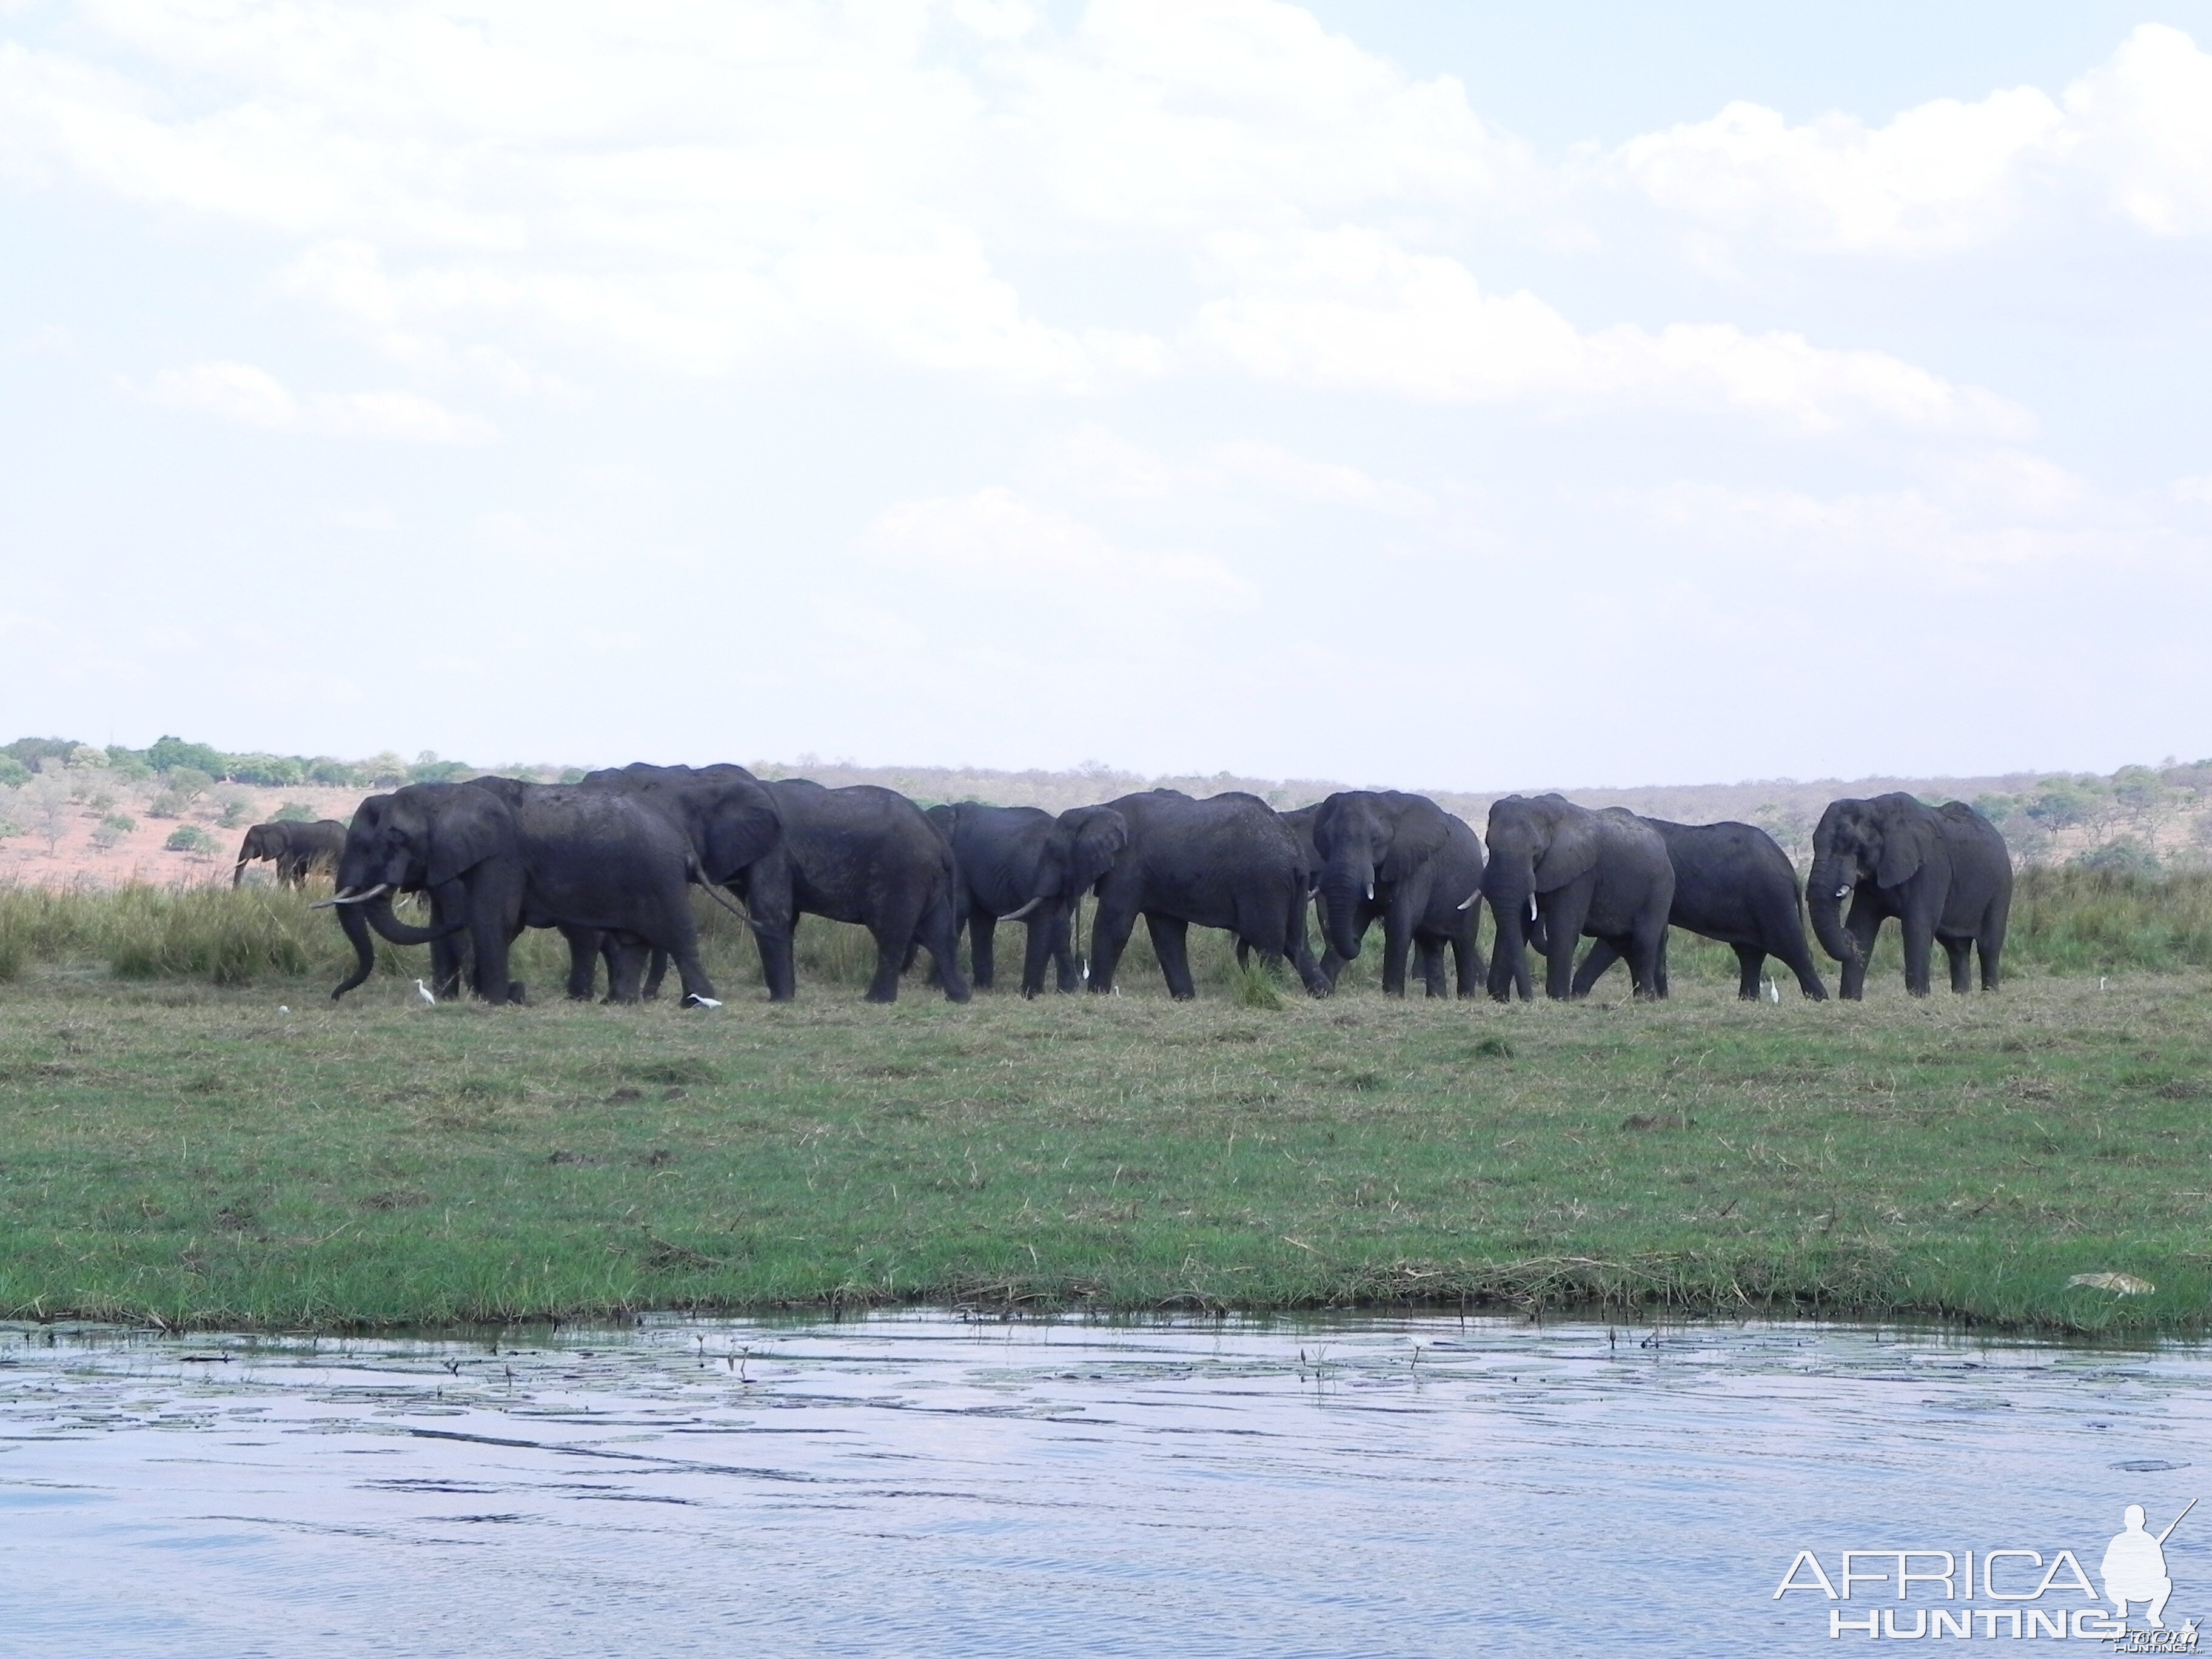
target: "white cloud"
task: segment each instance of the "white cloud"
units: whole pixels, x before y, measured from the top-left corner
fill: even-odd
[[[250,364],[213,362],[160,371],[145,388],[149,400],[272,431],[301,432],[444,444],[482,442],[495,435],[492,428],[477,416],[453,412],[430,399],[401,390],[296,397],[273,375]]]
[[[1270,443],[1244,439],[1212,446],[1190,462],[1176,462],[1096,422],[1086,422],[1037,443],[1033,452],[1029,476],[1048,490],[1092,501],[1158,503],[1244,491],[1280,500],[1355,507],[1401,516],[1418,516],[1435,505],[1423,492],[1341,463],[1314,460]]]
[[[1133,550],[1117,546],[1093,526],[995,485],[963,496],[925,498],[901,502],[878,516],[864,541],[869,551],[886,563],[990,588],[1073,598],[1140,597],[1170,603],[1218,605],[1243,600],[1249,586],[1220,560],[1203,554]]]
[[[2061,110],[2048,96],[2023,87],[1968,104],[1946,98],[1899,114],[1886,126],[1870,130],[1851,116],[1835,114],[1794,129],[1775,111],[1746,102],[1731,103],[1712,119],[1641,137],[1620,148],[1614,164],[1656,204],[1711,224],[1758,230],[1789,243],[1846,252],[1910,253],[1952,251],[1981,242],[2010,221],[2027,163],[2063,148]]]
[[[2172,487],[2172,493],[2177,500],[2207,506],[2212,506],[2212,474],[2198,474],[2179,478]]]
[[[2108,62],[2072,86],[2065,95],[2069,117],[2081,132],[2085,159],[2101,173],[2114,205],[2147,230],[2165,235],[2212,231],[2212,58],[2180,31],[2155,23],[2138,27]]]
[[[2165,236],[2212,231],[2212,59],[2182,31],[2150,23],[2134,30],[2107,61],[2068,87],[2059,100],[2031,86],[1994,92],[1976,103],[1943,98],[1901,112],[1879,128],[1838,112],[1794,128],[1776,111],[1747,102],[1731,103],[1713,118],[1639,137],[1615,150],[1604,169],[1625,179],[1658,205],[1711,228],[1826,252],[1920,255],[1956,252],[1984,245],[2013,227],[2031,198],[2053,198],[2082,182],[2142,228]]]
[[[1216,238],[1214,265],[1231,293],[1201,307],[1193,332],[1196,343],[1265,379],[1319,386],[1364,388],[1442,402],[1529,400],[1564,408],[1622,405],[1673,410],[1738,409],[1814,431],[1872,420],[1925,432],[2022,435],[2034,426],[2028,412],[1987,391],[1953,384],[1881,352],[1820,349],[1789,332],[1748,335],[1729,325],[1672,325],[1656,333],[1624,324],[1586,335],[1532,294],[1486,295],[1462,264],[1445,256],[1408,252],[1376,231],[1348,226],[1330,233]]]

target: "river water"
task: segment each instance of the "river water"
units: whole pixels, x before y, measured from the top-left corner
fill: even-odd
[[[2162,1529],[2212,1472],[2212,1356],[2195,1346],[2124,1352],[1807,1324],[1626,1326],[1455,1318],[1008,1323],[935,1312],[823,1323],[679,1321],[455,1340],[169,1339],[93,1328],[0,1327],[0,1653],[30,1656],[933,1655],[1395,1656],[1838,1653],[1829,1618],[1887,1613],[1903,1636],[1928,1607],[1996,1611],[1970,1640],[2013,1642],[2006,1609],[2069,1549],[2092,1577],[2130,1502]],[[1931,1587],[1773,1594],[1803,1549],[1833,1586],[1844,1550],[2019,1550],[1968,1604],[1964,1578]],[[2170,1628],[2212,1613],[2212,1504],[2166,1540]],[[2063,1577],[2030,1608],[2088,1607]],[[2093,1624],[2060,1651],[2098,1651]]]

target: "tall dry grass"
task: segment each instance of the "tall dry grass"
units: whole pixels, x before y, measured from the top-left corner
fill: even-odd
[[[106,971],[126,979],[179,978],[225,985],[304,978],[337,981],[351,968],[351,952],[333,918],[307,907],[317,894],[270,888],[134,886],[65,889],[0,884],[0,981],[33,971]],[[2212,872],[2152,875],[2061,868],[2030,868],[2019,876],[2006,954],[2008,970],[2026,973],[2109,973],[2212,966]],[[799,927],[795,953],[801,987],[863,988],[873,972],[874,943],[864,929],[809,916]],[[757,954],[744,925],[723,908],[695,896],[703,958],[718,984],[737,989],[761,984]],[[1195,929],[1189,940],[1193,975],[1204,992],[1237,997],[1257,994],[1237,965],[1226,935]],[[513,971],[544,994],[555,994],[568,975],[566,942],[550,930],[531,930],[515,943]],[[1670,969],[1687,982],[1733,982],[1736,962],[1726,948],[1678,933],[1670,946]],[[1161,985],[1158,965],[1142,927],[1133,933],[1117,977],[1127,990],[1152,993]],[[378,943],[380,974],[405,979],[428,974],[428,951]],[[1376,932],[1340,981],[1346,989],[1370,988],[1379,982],[1381,936]],[[998,952],[1002,988],[1018,980],[1023,930],[1001,928]],[[1897,930],[1886,927],[1875,969],[1894,970]],[[913,975],[917,991],[927,958]]]

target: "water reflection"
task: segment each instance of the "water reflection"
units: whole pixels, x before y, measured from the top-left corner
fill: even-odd
[[[2212,1362],[2200,1348],[2126,1352],[1806,1325],[1652,1328],[1468,1320],[1002,1324],[911,1314],[836,1323],[650,1321],[636,1328],[434,1340],[160,1339],[89,1328],[0,1328],[0,1529],[13,1586],[4,1648],[25,1655],[930,1654],[1358,1655],[1833,1653],[1823,1606],[1771,1594],[1797,1548],[2065,1545],[2094,1563],[2128,1502],[2172,1516],[2212,1465]],[[2212,1521],[2168,1542],[2175,1618],[2212,1613]]]

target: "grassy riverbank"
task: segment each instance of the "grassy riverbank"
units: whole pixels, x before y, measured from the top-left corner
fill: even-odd
[[[0,991],[0,1310],[279,1327],[586,1315],[647,1306],[755,1307],[902,1298],[1196,1307],[1486,1299],[1955,1314],[2013,1325],[2108,1330],[2197,1326],[2212,1309],[2212,974],[2186,969],[2115,978],[2024,975],[2001,996],[1907,1001],[1888,975],[1865,1006],[1737,1005],[1715,972],[1695,976],[1664,1006],[1389,1003],[1368,990],[1267,1010],[1219,995],[1178,1007],[1146,985],[1119,999],[981,999],[963,1010],[922,994],[879,1010],[824,988],[782,1009],[737,992],[726,1009],[416,1006],[410,986],[381,978],[334,1008],[319,979],[239,988],[38,970]],[[2097,1271],[2136,1274],[2156,1291],[2125,1298],[2065,1283]]]

